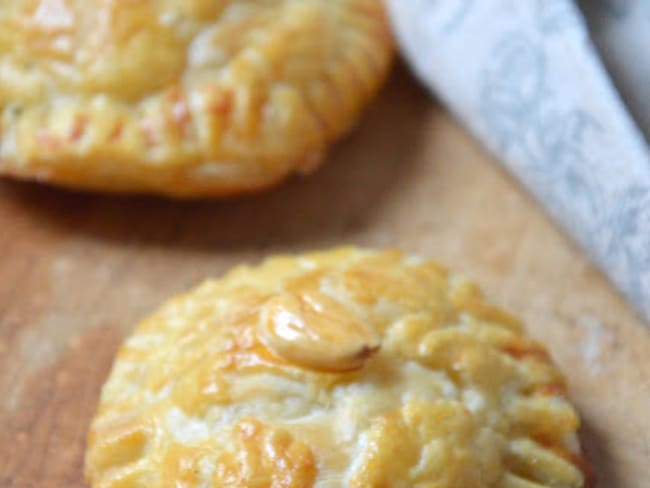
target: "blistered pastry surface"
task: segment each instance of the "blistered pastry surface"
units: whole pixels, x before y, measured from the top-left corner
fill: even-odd
[[[392,48],[388,25],[380,0],[9,0],[0,2],[0,172],[24,178],[37,178],[69,186],[116,191],[149,191],[181,196],[230,194],[266,186],[294,171],[310,171],[319,161],[328,144],[351,126],[382,80],[390,63]]]
[[[138,326],[119,351],[91,428],[86,460],[86,474],[93,487],[434,487],[439,488],[478,487],[522,488],[587,486],[576,432],[580,419],[566,398],[564,381],[543,347],[525,336],[518,320],[488,303],[475,285],[451,274],[434,262],[411,258],[394,251],[379,252],[342,248],[326,252],[271,258],[258,267],[237,267],[218,280],[208,280],[187,294],[174,298]]]

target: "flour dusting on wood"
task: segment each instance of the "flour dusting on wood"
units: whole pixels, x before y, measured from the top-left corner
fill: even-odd
[[[605,351],[613,345],[615,338],[614,332],[605,326],[600,318],[587,314],[583,314],[577,317],[575,324],[579,330],[581,336],[578,343],[578,351],[583,361],[593,374],[597,374],[603,371],[608,365],[602,360],[605,355]]]

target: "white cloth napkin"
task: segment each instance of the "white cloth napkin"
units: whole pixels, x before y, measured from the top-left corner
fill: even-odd
[[[438,95],[480,140],[505,164],[575,238],[644,315],[650,321],[650,148],[646,139],[650,140],[650,0],[500,0],[386,0],[402,51],[421,80]]]

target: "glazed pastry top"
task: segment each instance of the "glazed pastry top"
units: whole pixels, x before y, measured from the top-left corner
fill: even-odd
[[[385,76],[392,56],[392,43],[381,0],[9,0],[0,2],[0,170],[19,176],[35,176],[70,185],[119,190],[149,190],[175,194],[226,194],[268,185],[294,170],[309,170],[319,161],[327,144],[348,130]]]
[[[432,262],[404,256],[398,252],[379,252],[342,248],[327,252],[273,258],[256,268],[238,267],[219,280],[210,280],[185,295],[173,299],[138,327],[118,354],[90,434],[86,473],[93,486],[166,486],[201,487],[221,486],[308,487],[491,487],[514,488],[587,486],[576,431],[580,420],[565,396],[564,381],[543,347],[524,335],[519,321],[487,302],[477,287]]]

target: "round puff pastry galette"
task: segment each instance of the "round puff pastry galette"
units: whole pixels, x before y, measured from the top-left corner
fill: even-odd
[[[70,187],[123,192],[151,192],[179,196],[222,196],[253,190],[276,183],[294,171],[305,172],[315,167],[329,143],[350,128],[385,76],[392,56],[392,43],[381,0],[1,0],[0,5],[0,173],[21,178],[36,179]]]
[[[590,486],[577,436],[579,417],[565,396],[565,382],[543,347],[523,334],[519,321],[487,302],[475,285],[451,274],[435,263],[405,256],[395,251],[377,252],[344,247],[327,252],[271,258],[258,267],[238,266],[219,280],[209,280],[187,294],[173,299],[141,324],[122,347],[102,393],[100,407],[90,429],[85,474],[93,487],[112,488],[310,487],[531,488],[576,488]]]

